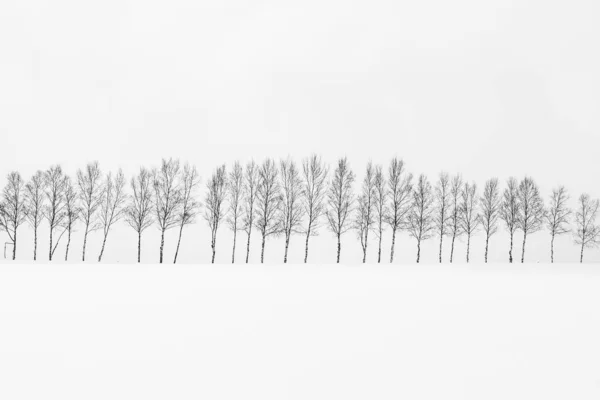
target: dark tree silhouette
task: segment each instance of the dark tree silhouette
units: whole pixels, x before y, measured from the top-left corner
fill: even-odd
[[[410,209],[412,198],[412,181],[413,175],[406,172],[403,160],[395,158],[391,161],[388,173],[388,179],[389,199],[390,199],[386,221],[392,230],[392,237],[390,255],[390,263],[394,261],[394,256],[396,237],[396,233],[404,227],[406,227],[406,216]]]
[[[284,263],[287,263],[288,255],[288,251],[291,235],[295,233],[300,233],[300,228],[304,212],[302,201],[304,197],[303,187],[299,169],[291,158],[280,161],[280,172],[282,191],[281,211],[278,215],[279,222],[278,223],[281,228],[285,238]]]
[[[141,262],[141,251],[142,233],[154,223],[152,213],[154,204],[153,201],[153,186],[152,175],[150,171],[141,167],[139,173],[131,179],[130,183],[132,194],[128,205],[125,209],[125,221],[134,229],[138,236],[137,257],[138,264]]]
[[[435,189],[435,217],[434,219],[436,230],[440,240],[439,245],[439,262],[442,263],[443,247],[443,239],[450,231],[451,217],[450,213],[451,203],[451,184],[449,176],[446,172],[442,172],[439,176]]]
[[[204,217],[208,224],[211,230],[211,245],[212,255],[211,262],[214,264],[216,252],[216,246],[217,232],[225,213],[224,204],[226,195],[227,183],[225,164],[216,169],[209,181],[207,183],[207,191],[205,199],[205,212]]]
[[[456,175],[451,179],[450,190],[450,209],[448,229],[451,240],[450,263],[453,263],[453,258],[455,246],[455,240],[463,234],[460,222],[460,207],[461,195],[463,187],[463,180],[461,175]]]
[[[504,191],[500,211],[500,217],[505,223],[510,236],[509,261],[511,264],[513,261],[513,251],[514,235],[519,226],[519,221],[521,218],[521,205],[519,201],[518,191],[519,191],[517,180],[513,177],[510,177],[507,182],[507,187]]]
[[[529,177],[525,177],[520,183],[518,192],[518,197],[521,208],[521,212],[519,216],[518,223],[519,229],[523,231],[523,241],[521,262],[524,263],[527,236],[536,232],[542,229],[545,216],[545,211],[543,201],[538,188],[533,179]]]
[[[375,168],[374,189],[375,194],[374,199],[375,223],[376,225],[374,231],[378,239],[378,264],[381,260],[382,240],[385,221],[389,218],[387,204],[388,191],[387,190],[387,184],[383,172],[382,167],[378,166]]]
[[[266,240],[269,236],[281,233],[281,227],[277,218],[281,210],[282,203],[281,186],[279,181],[278,172],[275,162],[271,159],[266,159],[260,167],[258,172],[259,178],[257,190],[256,219],[256,227],[261,234],[262,239],[261,250],[261,263],[264,263],[264,256]]]
[[[306,263],[308,258],[309,242],[310,237],[318,235],[318,231],[323,216],[326,212],[326,197],[328,168],[325,165],[320,156],[314,154],[303,160],[303,184],[304,192],[303,205],[304,211],[307,217],[307,225],[304,231],[306,236],[305,243],[305,250],[304,263]]]
[[[58,238],[54,241],[56,231],[63,226],[66,216],[66,201],[65,194],[67,180],[60,165],[55,165],[45,172],[46,203],[44,214],[49,223],[49,261],[52,261],[53,255],[63,236],[66,231],[64,228]]]
[[[246,263],[249,263],[250,244],[252,229],[255,223],[256,211],[255,206],[257,195],[257,191],[259,184],[259,180],[258,167],[254,161],[251,161],[247,164],[244,176],[243,188],[244,194],[242,215],[243,229],[247,235],[246,258]]]
[[[45,185],[44,174],[42,171],[38,170],[32,177],[25,187],[26,215],[27,220],[33,229],[34,233],[34,239],[33,260],[37,261],[38,233],[38,229],[43,219],[43,211],[45,196]]]
[[[71,242],[71,238],[74,226],[80,217],[81,211],[78,201],[78,194],[69,176],[65,176],[65,228],[67,232],[67,242],[65,252],[65,261],[68,261],[69,250]]]
[[[355,216],[355,228],[359,237],[363,254],[363,258],[362,262],[365,263],[366,261],[368,245],[368,233],[373,229],[375,209],[374,211],[375,193],[375,169],[373,166],[372,162],[369,162],[366,169],[366,173],[362,184],[361,193],[358,197],[357,202],[357,212]]]
[[[102,174],[98,162],[94,161],[86,166],[85,170],[78,169],[77,174],[77,180],[81,209],[80,219],[84,226],[84,236],[82,252],[82,261],[85,261],[88,234],[100,228],[100,224],[98,223],[97,212],[102,201],[102,194],[103,190],[102,183]]]
[[[583,263],[584,253],[584,248],[590,248],[600,246],[600,227],[596,223],[600,202],[599,200],[592,200],[588,194],[582,194],[579,199],[577,212],[576,213],[576,230],[574,234],[575,243],[581,246],[580,255],[580,263]]]
[[[153,171],[153,185],[155,194],[154,198],[155,210],[155,218],[159,229],[161,233],[161,238],[159,256],[159,262],[162,263],[163,259],[165,239],[165,233],[166,231],[179,225],[179,214],[182,204],[182,191],[180,175],[180,161],[171,159],[162,159],[161,168]]]
[[[485,263],[489,262],[488,261],[489,241],[492,236],[498,232],[498,222],[501,206],[501,202],[499,186],[499,182],[497,178],[492,178],[486,182],[484,189],[483,195],[480,199],[480,222],[486,236],[485,249]]]
[[[176,263],[179,251],[184,226],[194,223],[197,215],[200,209],[200,203],[195,198],[197,188],[200,182],[196,167],[185,163],[183,170],[181,186],[182,190],[181,205],[179,212],[178,220],[180,229],[173,263]]]
[[[409,235],[417,240],[417,255],[416,262],[419,263],[421,254],[421,242],[432,237],[435,229],[434,218],[433,214],[434,210],[434,197],[432,188],[426,176],[421,174],[418,179],[417,183],[413,190],[413,201],[411,209],[408,215],[408,231]]]
[[[98,262],[101,262],[103,256],[108,235],[112,226],[122,218],[125,212],[125,205],[127,200],[127,196],[125,192],[125,187],[126,181],[122,170],[119,170],[114,178],[110,172],[106,176],[104,185],[103,200],[100,209],[99,217],[103,233],[103,240],[100,253],[99,252]]]
[[[471,236],[476,232],[479,227],[480,218],[477,212],[478,203],[477,192],[477,187],[475,183],[470,184],[465,182],[461,196],[461,211],[460,213],[461,229],[467,236],[467,241],[466,262],[468,263],[470,259],[470,246]]]
[[[237,233],[241,228],[240,224],[242,216],[244,193],[244,173],[242,165],[236,161],[231,172],[229,173],[229,177],[227,187],[229,210],[227,218],[227,222],[234,235],[233,239],[232,256],[232,263],[235,263],[236,246],[237,238]]]
[[[0,230],[6,231],[13,245],[12,260],[16,260],[17,244],[17,234],[19,226],[26,220],[27,212],[25,194],[25,183],[19,172],[13,171],[6,176],[8,181],[2,192],[2,198],[0,202]]]
[[[546,217],[546,226],[550,233],[551,237],[550,249],[551,263],[554,263],[554,244],[556,236],[559,236],[568,233],[570,230],[568,226],[570,217],[572,213],[571,209],[568,207],[567,203],[569,200],[569,196],[565,187],[563,185],[553,190],[550,200],[550,205]]]
[[[352,188],[355,179],[355,175],[351,170],[346,157],[338,160],[327,194],[327,199],[328,209],[326,213],[330,230],[334,233],[337,239],[337,263],[340,263],[341,247],[341,236],[351,228],[348,218],[351,212],[354,200]]]

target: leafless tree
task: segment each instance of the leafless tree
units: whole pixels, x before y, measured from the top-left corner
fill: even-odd
[[[225,213],[224,204],[226,195],[227,183],[227,179],[225,165],[222,165],[214,172],[207,184],[207,191],[205,201],[205,213],[204,217],[208,224],[211,230],[211,235],[212,263],[215,261],[217,232]]]
[[[154,204],[153,201],[153,182],[151,172],[145,168],[140,168],[139,173],[131,180],[130,184],[132,192],[130,199],[129,204],[125,209],[125,218],[127,223],[134,229],[138,236],[137,256],[138,264],[141,260],[141,249],[142,233],[154,223],[152,212]]]
[[[421,242],[432,237],[435,229],[434,218],[434,197],[432,188],[426,176],[421,174],[418,179],[417,184],[413,190],[413,201],[411,209],[408,215],[408,233],[417,240],[417,257],[416,262],[420,263],[421,247]]]
[[[259,178],[258,167],[254,161],[251,161],[247,164],[244,176],[244,185],[243,192],[244,190],[243,205],[243,230],[247,233],[246,263],[249,263],[250,243],[252,229],[255,223],[256,212],[255,208],[255,204],[257,196],[257,191],[259,184]]]
[[[345,157],[339,159],[333,174],[333,177],[328,190],[327,199],[328,209],[326,213],[330,229],[335,235],[337,239],[337,263],[340,263],[341,247],[341,236],[348,231],[351,227],[348,220],[354,203],[354,197],[352,191],[352,187],[355,179],[355,175],[350,168],[347,158]]]
[[[412,197],[412,181],[413,175],[406,172],[403,160],[395,158],[391,161],[388,173],[388,179],[389,199],[390,199],[386,221],[392,230],[392,237],[390,255],[390,263],[393,263],[394,255],[396,236],[397,232],[406,226],[406,216],[410,209]]]
[[[374,200],[375,222],[376,225],[374,231],[378,239],[378,263],[381,262],[382,239],[383,235],[385,221],[389,218],[388,214],[387,201],[388,194],[386,182],[381,165],[375,168],[374,186],[375,192]]]
[[[580,263],[583,263],[584,251],[585,248],[590,248],[600,246],[600,226],[596,224],[596,221],[600,204],[600,200],[592,200],[588,194],[582,194],[579,199],[578,209],[576,213],[576,230],[574,233],[575,243],[581,246],[580,255]]]
[[[523,263],[525,258],[525,252],[527,236],[536,232],[542,229],[545,216],[545,211],[543,201],[538,188],[533,179],[529,177],[525,177],[521,182],[519,186],[518,195],[519,201],[521,208],[520,218],[518,220],[518,226],[523,232],[523,242],[521,262]]]
[[[507,182],[507,187],[504,191],[500,211],[500,217],[505,223],[509,232],[510,236],[509,261],[511,264],[513,261],[513,251],[514,235],[519,226],[519,222],[522,212],[518,194],[518,182],[514,177],[510,177]]]
[[[373,228],[374,221],[375,183],[375,169],[371,161],[369,162],[366,169],[366,173],[362,184],[361,193],[357,200],[357,212],[355,216],[355,228],[359,237],[363,254],[363,258],[362,262],[365,263],[367,254],[368,244],[368,234]]]
[[[461,195],[463,187],[463,178],[458,174],[452,178],[450,188],[450,205],[449,226],[448,224],[449,234],[452,238],[451,243],[450,262],[452,264],[455,245],[455,240],[463,234],[460,222],[460,207]]]
[[[229,212],[227,218],[227,222],[234,235],[233,239],[232,256],[232,263],[235,263],[236,246],[237,238],[237,232],[243,227],[239,224],[241,223],[244,195],[244,173],[242,165],[236,161],[233,166],[232,170],[229,174],[227,189],[229,201]]]
[[[304,212],[302,202],[304,195],[303,187],[299,169],[294,161],[290,158],[280,161],[280,167],[282,194],[281,210],[278,217],[280,226],[285,238],[284,263],[287,263],[289,243],[292,234],[296,233],[300,233],[300,228]]]
[[[451,210],[451,184],[449,176],[446,172],[442,172],[439,176],[435,189],[435,216],[434,220],[436,229],[440,239],[439,246],[439,262],[442,263],[443,245],[443,238],[450,232],[451,216],[450,214]]]
[[[55,231],[63,226],[66,216],[66,199],[65,194],[66,190],[67,180],[60,165],[55,165],[45,172],[45,183],[47,203],[45,207],[44,214],[49,223],[50,232],[49,233],[49,260],[52,261],[54,253],[62,237],[66,231],[64,228],[55,242],[54,237]]]
[[[71,238],[74,226],[81,214],[81,210],[78,201],[78,194],[74,186],[70,177],[66,175],[65,180],[65,228],[67,232],[67,241],[65,253],[65,261],[68,261],[69,250],[71,242]]]
[[[98,162],[96,161],[87,165],[85,170],[77,170],[77,179],[81,208],[81,214],[80,219],[83,223],[84,227],[84,236],[82,254],[82,261],[85,261],[88,234],[100,228],[98,220],[97,212],[102,201],[102,194],[103,190],[102,183],[102,174]]]
[[[477,212],[478,203],[477,192],[477,187],[475,183],[470,184],[465,182],[461,196],[461,214],[460,212],[461,229],[467,236],[467,242],[466,261],[469,262],[471,237],[479,227],[480,218]]]
[[[155,214],[155,218],[159,229],[161,233],[161,237],[159,257],[159,262],[162,263],[163,259],[165,239],[165,233],[166,231],[179,225],[179,214],[181,207],[183,198],[180,175],[180,162],[171,158],[167,160],[163,158],[160,169],[153,171],[153,178]]]
[[[572,213],[571,209],[568,207],[567,203],[570,198],[565,187],[564,186],[560,186],[554,189],[551,196],[550,203],[546,217],[546,226],[550,232],[551,238],[550,248],[551,258],[551,263],[554,263],[554,245],[555,237],[568,233],[570,229],[568,226],[570,217]]]
[[[480,217],[480,221],[486,236],[485,249],[485,262],[488,262],[489,239],[498,232],[498,223],[501,205],[501,200],[499,186],[499,182],[497,178],[492,178],[486,182],[484,189],[483,195],[480,199],[481,210]]]
[[[37,261],[38,233],[38,229],[43,219],[43,211],[45,196],[45,186],[44,173],[39,169],[32,177],[30,181],[26,184],[25,189],[26,215],[27,220],[33,229],[34,233],[34,239],[33,260]]]
[[[309,237],[318,235],[318,230],[320,226],[322,217],[326,212],[326,197],[328,169],[320,157],[314,154],[303,160],[303,180],[304,192],[303,205],[304,211],[307,217],[307,225],[304,231],[306,236],[305,243],[305,250],[304,263],[306,263],[308,258],[309,241]]]
[[[200,204],[196,199],[196,193],[200,180],[196,167],[186,163],[183,168],[182,181],[182,189],[181,206],[178,219],[180,227],[177,245],[174,257],[174,263],[176,263],[180,246],[184,226],[194,223],[197,216],[200,210]]]
[[[281,185],[279,181],[278,172],[275,162],[271,159],[266,159],[260,167],[258,172],[259,178],[257,190],[256,221],[256,227],[261,234],[262,239],[261,250],[261,263],[264,262],[264,255],[266,239],[268,236],[280,234],[282,229],[277,217],[281,210],[282,202]]]
[[[16,260],[17,242],[17,232],[20,225],[26,220],[27,212],[25,194],[25,183],[18,171],[8,173],[7,178],[8,181],[2,192],[2,199],[0,202],[0,230],[6,231],[13,246],[12,260]]]
[[[127,196],[125,192],[125,187],[126,181],[123,173],[120,168],[113,180],[112,173],[109,172],[106,177],[104,185],[103,200],[99,215],[100,221],[103,231],[103,240],[101,250],[98,258],[98,262],[101,262],[109,232],[112,226],[122,218],[125,213],[125,205],[127,201]]]

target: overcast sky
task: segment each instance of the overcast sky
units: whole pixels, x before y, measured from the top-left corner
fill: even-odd
[[[219,163],[292,155],[298,160],[316,150],[328,161],[347,155],[361,180],[367,160],[387,164],[393,155],[401,156],[414,174],[425,173],[433,180],[440,171],[459,172],[482,185],[488,177],[535,176],[546,199],[554,185],[565,184],[574,200],[583,192],[599,197],[600,73],[600,4],[597,0],[551,1],[497,0],[353,1],[325,0],[287,1],[107,0],[100,2],[56,0],[10,0],[0,3],[0,176],[16,168],[25,176],[59,162],[71,174],[91,160],[98,160],[106,171],[122,167],[129,175],[141,165],[156,166],[162,157],[179,157],[198,166],[204,180]],[[182,262],[210,261],[210,235],[204,220],[185,231],[180,256]],[[122,223],[110,234],[105,255],[107,261],[135,261],[135,233]],[[335,240],[324,228],[314,241],[312,260],[335,261]],[[529,238],[529,261],[549,259],[549,233],[541,232]],[[568,235],[557,240],[557,261],[577,261],[579,252]],[[342,262],[360,261],[361,250],[354,233],[345,235]],[[491,260],[506,261],[509,240],[503,229],[492,241]],[[397,250],[398,262],[414,261],[417,244],[402,234]],[[217,262],[230,260],[231,234],[224,225],[218,236]],[[150,229],[144,247],[144,260],[157,261],[158,231]],[[273,262],[283,260],[283,240],[268,241],[266,259]],[[31,256],[30,228],[22,228],[19,259]],[[302,261],[303,251],[300,237],[293,237],[290,261]],[[422,261],[436,261],[435,239],[424,247]],[[472,260],[483,259],[482,235],[473,240]],[[100,234],[90,237],[90,257],[99,252]],[[176,236],[175,231],[167,238],[166,257],[171,259]],[[79,257],[81,229],[73,240],[73,258]],[[585,258],[600,262],[600,250],[590,250]],[[456,259],[464,259],[464,243],[459,243]],[[259,256],[259,241],[253,243],[253,261]],[[386,258],[389,251],[389,231],[384,239]],[[371,242],[370,261],[375,260],[375,241]],[[39,251],[45,255],[47,243],[42,238]]]

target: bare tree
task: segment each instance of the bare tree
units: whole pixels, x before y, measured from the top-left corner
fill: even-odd
[[[246,263],[249,263],[250,245],[251,234],[255,221],[256,214],[255,205],[259,183],[258,167],[254,161],[252,161],[247,164],[244,176],[244,185],[243,192],[244,190],[243,211],[243,229],[247,235],[246,258]]]
[[[48,220],[50,229],[49,236],[49,261],[52,261],[53,255],[63,236],[66,231],[64,228],[58,238],[54,242],[54,235],[56,230],[63,226],[66,215],[65,209],[66,205],[65,190],[66,192],[66,178],[60,165],[55,165],[45,172],[45,181],[47,204],[45,207],[44,216]]]
[[[80,219],[83,223],[84,227],[84,236],[82,254],[82,261],[85,261],[88,234],[100,228],[97,217],[97,212],[102,201],[102,174],[98,162],[96,161],[87,165],[85,170],[77,170],[77,179],[81,208],[81,214]]]
[[[521,205],[519,201],[518,190],[518,182],[514,177],[510,177],[507,182],[507,187],[504,191],[500,211],[500,217],[505,223],[509,232],[510,238],[509,258],[509,262],[513,263],[513,251],[514,235],[519,226],[518,222],[521,218]]]
[[[412,181],[413,175],[406,172],[403,160],[395,158],[391,161],[388,173],[388,182],[390,203],[389,204],[386,220],[392,231],[392,237],[390,255],[390,263],[393,263],[394,255],[396,236],[397,232],[406,226],[406,216],[410,209],[412,197]]]
[[[381,166],[377,166],[375,170],[374,187],[375,197],[374,195],[375,218],[375,222],[376,226],[374,232],[378,239],[378,263],[381,263],[381,258],[382,240],[384,228],[384,223],[388,218],[387,198],[388,196],[387,186],[383,171]]]
[[[546,226],[550,232],[551,238],[550,248],[551,258],[551,263],[554,263],[554,245],[555,237],[568,233],[570,229],[568,226],[570,217],[572,213],[571,209],[566,205],[569,200],[569,196],[565,187],[564,186],[560,186],[554,189],[551,196],[550,203],[546,217]]]
[[[467,242],[466,261],[469,262],[471,236],[475,233],[479,226],[480,219],[477,212],[478,200],[476,192],[477,192],[477,187],[475,183],[470,184],[465,182],[461,196],[461,214],[460,212],[461,229],[467,236]]]
[[[340,263],[341,247],[341,236],[351,228],[349,224],[348,218],[351,212],[354,200],[352,188],[355,179],[355,175],[350,168],[347,158],[345,157],[339,159],[333,174],[333,177],[328,190],[327,197],[328,209],[326,214],[330,229],[335,235],[337,239],[337,263]]]
[[[211,230],[211,235],[212,263],[215,261],[217,232],[225,212],[224,207],[227,185],[227,179],[225,165],[222,165],[214,172],[207,184],[207,190],[205,201],[205,213],[204,217],[208,224]]]
[[[362,184],[361,193],[358,197],[357,202],[357,213],[355,216],[355,228],[359,237],[363,254],[363,258],[362,262],[365,263],[367,254],[368,244],[368,234],[373,228],[374,221],[375,183],[375,169],[373,166],[372,162],[369,162],[366,169],[366,173]]]
[[[434,220],[436,229],[440,239],[439,246],[439,262],[442,263],[443,245],[443,239],[450,231],[451,217],[450,213],[451,203],[451,185],[449,176],[446,172],[442,172],[439,176],[435,189],[435,216]]]
[[[280,161],[280,168],[282,191],[282,199],[280,212],[278,217],[280,226],[285,238],[284,263],[287,263],[289,243],[292,234],[296,233],[300,233],[300,228],[304,212],[302,202],[304,195],[302,181],[300,176],[300,172],[294,161],[290,158]]]
[[[18,171],[8,173],[7,178],[8,181],[2,192],[2,199],[0,202],[0,230],[4,230],[8,233],[9,238],[13,245],[12,259],[16,260],[17,242],[17,232],[19,227],[26,219],[27,214],[25,190],[25,183]]]
[[[237,160],[233,166],[232,171],[230,172],[227,186],[227,190],[229,201],[229,212],[227,218],[227,222],[234,235],[233,239],[232,256],[232,263],[235,263],[236,246],[237,238],[237,232],[242,228],[240,225],[242,214],[244,195],[244,173],[242,165]]]
[[[197,216],[200,210],[200,203],[195,199],[197,187],[200,183],[199,175],[195,166],[191,166],[186,163],[183,168],[182,181],[182,189],[181,206],[178,219],[180,226],[179,235],[173,262],[176,263],[180,246],[184,226],[194,223]]]
[[[127,200],[127,196],[125,192],[125,187],[126,181],[123,172],[119,169],[114,179],[111,172],[107,174],[104,185],[103,201],[101,207],[99,218],[103,231],[103,240],[101,250],[98,258],[98,262],[101,262],[109,232],[112,226],[122,218],[125,212],[125,205]]]
[[[488,262],[489,239],[498,232],[498,223],[501,205],[501,200],[499,186],[499,182],[497,178],[492,178],[486,182],[484,189],[483,195],[480,199],[481,210],[480,217],[481,224],[486,235],[485,250],[485,262]]]
[[[281,190],[281,186],[279,181],[278,172],[275,162],[271,159],[266,159],[262,164],[258,172],[259,178],[257,190],[256,223],[256,227],[261,234],[262,239],[261,250],[261,263],[264,262],[264,255],[266,239],[267,237],[281,233],[281,228],[277,216],[281,209],[282,199]]]
[[[142,233],[154,223],[152,214],[153,206],[153,184],[151,172],[144,168],[140,168],[139,172],[135,177],[131,179],[130,185],[132,190],[132,195],[129,204],[125,209],[125,217],[126,221],[135,231],[138,235],[137,258],[138,264],[141,260],[141,251]]]
[[[432,237],[435,229],[434,218],[434,197],[432,188],[426,176],[421,174],[418,179],[417,184],[413,190],[413,203],[410,211],[408,215],[408,233],[417,240],[417,255],[416,262],[420,263],[421,245],[422,241],[426,240]]]
[[[322,217],[326,212],[326,181],[328,173],[328,169],[323,162],[320,156],[314,154],[303,160],[303,178],[304,194],[303,203],[304,211],[307,217],[307,225],[304,231],[306,236],[305,243],[305,250],[304,263],[306,263],[308,258],[309,241],[309,237],[318,235],[318,230],[320,226]]]
[[[153,171],[153,183],[155,195],[154,199],[155,211],[155,218],[159,229],[161,233],[161,237],[159,257],[159,262],[162,263],[163,259],[165,239],[165,233],[166,231],[179,225],[179,214],[182,203],[182,194],[181,181],[179,176],[180,170],[180,162],[171,158],[167,160],[163,158],[160,169]]]
[[[518,226],[523,232],[523,242],[521,262],[523,263],[525,258],[525,252],[527,236],[536,232],[542,229],[545,216],[545,211],[543,201],[538,188],[533,179],[529,177],[525,177],[521,182],[519,186],[518,195],[519,201],[521,208],[520,218],[518,220]]]
[[[580,263],[583,263],[584,251],[585,248],[590,248],[600,246],[600,226],[596,224],[596,221],[600,204],[600,200],[592,200],[588,194],[582,194],[579,199],[579,203],[575,218],[577,230],[574,233],[575,243],[581,246],[580,255]]]
[[[78,194],[69,176],[65,176],[65,228],[67,232],[67,241],[65,253],[65,261],[68,261],[68,258],[74,224],[77,222],[81,213],[81,210],[78,203]]]
[[[34,239],[33,260],[37,261],[38,233],[38,229],[43,219],[43,211],[45,195],[44,191],[45,187],[44,173],[39,169],[32,177],[30,181],[26,184],[25,189],[26,215],[27,220],[33,229],[34,233]]]
[[[460,237],[463,233],[461,229],[460,216],[461,195],[463,187],[463,181],[462,176],[457,174],[452,179],[450,187],[450,203],[449,228],[449,234],[452,238],[451,243],[450,262],[452,264],[456,238]]]

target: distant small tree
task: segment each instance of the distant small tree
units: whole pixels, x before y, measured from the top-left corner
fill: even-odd
[[[363,258],[362,262],[365,263],[367,254],[368,244],[368,234],[373,228],[375,210],[374,212],[375,194],[375,169],[371,161],[367,166],[366,173],[362,184],[361,193],[358,198],[357,203],[357,212],[355,216],[355,228],[359,237],[363,254]]]
[[[581,246],[580,255],[580,263],[583,263],[584,253],[584,248],[590,248],[600,246],[600,226],[596,224],[597,217],[600,204],[600,200],[592,200],[588,194],[582,194],[579,199],[578,208],[576,214],[576,226],[577,228],[574,234],[575,243]]]
[[[282,191],[282,199],[280,213],[278,214],[279,224],[284,235],[285,239],[284,263],[287,263],[289,245],[292,233],[300,233],[300,228],[304,212],[302,205],[302,201],[304,196],[302,181],[300,176],[300,172],[294,161],[290,158],[280,161],[280,172]]]
[[[137,257],[138,264],[141,262],[141,253],[142,233],[154,223],[152,212],[154,204],[153,201],[153,184],[151,172],[144,168],[140,168],[139,173],[131,179],[130,185],[132,194],[130,197],[129,203],[125,209],[125,221],[134,229],[138,236]]]
[[[381,260],[382,240],[384,228],[384,223],[388,218],[387,197],[388,199],[387,183],[381,166],[377,166],[375,169],[374,186],[374,194],[375,227],[374,232],[378,239],[378,264]]]
[[[13,245],[12,259],[16,260],[17,242],[17,232],[20,225],[26,220],[27,212],[25,194],[25,183],[18,171],[8,173],[7,178],[8,181],[2,192],[2,198],[0,202],[0,230],[6,231]]]
[[[550,200],[550,204],[546,216],[546,226],[550,233],[551,237],[550,249],[551,263],[554,263],[554,242],[556,237],[567,233],[571,230],[568,226],[570,217],[572,213],[571,209],[568,207],[567,203],[569,200],[569,196],[565,187],[563,185],[553,190]]]
[[[108,173],[105,180],[103,198],[99,215],[101,225],[103,232],[103,240],[101,250],[97,261],[101,263],[108,235],[111,227],[123,217],[125,212],[125,205],[127,200],[127,196],[125,192],[125,176],[120,168],[113,180],[112,173]]]
[[[78,194],[69,176],[65,176],[65,228],[67,232],[67,241],[65,253],[65,261],[68,261],[69,250],[71,242],[71,238],[75,223],[77,222],[81,214],[81,209],[78,202]]]
[[[303,206],[307,219],[306,228],[303,230],[306,236],[305,243],[305,250],[304,263],[306,263],[308,258],[309,242],[310,237],[318,235],[318,229],[320,228],[322,218],[326,213],[327,179],[328,169],[320,157],[314,154],[309,157],[304,159],[302,164],[303,168],[303,185],[304,191]]]
[[[266,240],[269,236],[281,233],[281,227],[277,217],[281,210],[282,202],[281,185],[279,181],[278,171],[275,162],[271,159],[266,159],[260,167],[258,172],[259,178],[257,190],[256,221],[256,227],[261,234],[262,239],[261,250],[261,263],[264,263],[264,256]]]
[[[243,224],[243,229],[247,235],[246,258],[246,263],[249,263],[250,245],[252,229],[255,223],[257,192],[259,184],[259,180],[258,167],[254,161],[251,161],[247,164],[244,176],[243,189],[244,193],[242,210],[243,214],[242,220]]]
[[[421,174],[418,179],[417,183],[413,190],[413,202],[412,207],[408,216],[408,231],[410,235],[417,240],[417,255],[416,262],[420,263],[421,247],[422,241],[427,240],[432,237],[435,229],[434,219],[433,215],[434,209],[434,199],[432,187],[425,175]]]
[[[391,162],[388,171],[388,183],[389,201],[388,212],[386,220],[392,231],[392,237],[390,255],[390,264],[394,259],[394,254],[396,238],[396,233],[404,227],[406,227],[406,216],[410,210],[412,198],[412,182],[413,174],[406,172],[403,160],[394,157]]]
[[[538,188],[533,179],[529,177],[525,177],[521,182],[517,193],[521,210],[518,221],[518,228],[523,231],[523,242],[521,262],[523,263],[525,259],[525,249],[527,236],[536,232],[542,229],[545,216],[545,211],[543,201]]]
[[[341,247],[341,236],[351,228],[348,218],[351,212],[354,200],[352,188],[355,179],[355,175],[350,168],[347,158],[345,157],[338,160],[327,194],[327,199],[328,209],[326,214],[330,229],[337,238],[337,263],[340,263]]]
[[[442,172],[439,176],[435,189],[435,216],[434,220],[436,229],[440,239],[439,246],[439,262],[442,263],[443,247],[443,238],[450,232],[451,217],[450,213],[451,203],[451,185],[449,176],[446,172]]]
[[[509,261],[511,264],[513,261],[513,251],[514,235],[519,226],[519,221],[521,218],[521,205],[519,201],[518,191],[519,191],[517,180],[513,177],[510,177],[507,182],[507,186],[503,193],[503,197],[500,209],[500,217],[505,223],[510,236]]]
[[[211,262],[214,264],[216,252],[216,242],[218,229],[225,215],[225,211],[224,204],[226,195],[227,179],[225,165],[222,165],[216,169],[212,176],[207,183],[207,191],[205,199],[205,212],[204,217],[208,224],[211,230],[211,241],[212,257]]]
[[[461,209],[461,229],[467,236],[467,241],[466,262],[468,263],[470,259],[470,246],[471,236],[476,232],[479,227],[480,218],[477,212],[478,203],[477,192],[477,187],[475,183],[469,184],[470,183],[465,183],[462,190]]]
[[[46,204],[44,212],[44,216],[48,220],[49,226],[49,261],[52,261],[54,253],[59,244],[62,237],[66,231],[63,226],[66,216],[66,199],[65,194],[66,190],[67,180],[60,165],[55,165],[45,172]],[[55,234],[61,228],[63,228],[58,238],[54,242]]]
[[[455,246],[455,240],[463,234],[461,229],[460,216],[461,197],[463,186],[463,180],[461,175],[456,175],[451,179],[450,190],[450,208],[448,228],[449,234],[451,237],[450,263],[452,263]]]
[[[234,235],[233,239],[232,256],[232,263],[235,263],[237,232],[241,230],[240,221],[241,223],[244,195],[244,173],[242,165],[236,161],[231,172],[230,172],[227,186],[227,190],[229,202],[229,211],[227,219],[227,222]]]
[[[44,174],[42,171],[38,170],[32,177],[30,181],[26,184],[25,189],[26,217],[34,232],[34,239],[33,260],[37,261],[38,233],[38,229],[43,219],[43,212],[45,196],[44,189],[45,191],[45,186]]]
[[[480,199],[481,210],[480,211],[480,223],[486,235],[485,250],[485,263],[488,262],[489,239],[498,232],[498,223],[501,205],[501,199],[499,187],[499,182],[497,178],[492,178],[486,182],[484,189],[483,195]]]
[[[77,180],[81,209],[80,219],[84,226],[84,236],[82,252],[82,261],[85,261],[88,234],[100,228],[97,213],[102,202],[102,195],[103,191],[102,182],[102,174],[98,162],[95,161],[86,165],[86,170],[77,170]]]
[[[182,195],[181,198],[181,205],[179,212],[178,220],[180,229],[173,263],[176,263],[180,246],[184,226],[194,223],[197,216],[200,210],[200,204],[196,199],[196,191],[200,181],[196,167],[186,163],[184,166],[181,182]]]
[[[171,158],[167,160],[163,158],[160,169],[153,171],[153,185],[155,194],[154,198],[155,212],[155,219],[161,234],[159,257],[159,262],[162,263],[163,259],[165,239],[165,233],[166,231],[179,225],[179,214],[182,204],[182,191],[180,175],[180,161]]]

